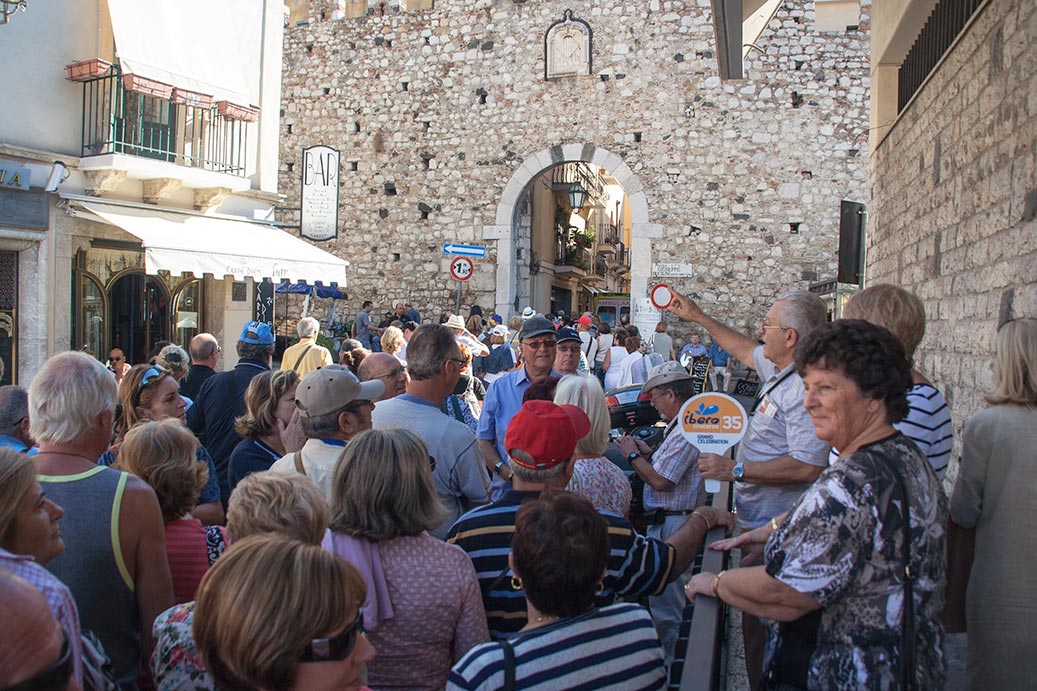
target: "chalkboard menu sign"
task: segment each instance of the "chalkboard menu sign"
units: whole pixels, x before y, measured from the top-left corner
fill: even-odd
[[[734,391],[735,395],[755,398],[759,391],[760,383],[758,379],[740,379],[736,381]]]
[[[255,283],[253,310],[253,319],[256,321],[265,322],[272,325],[274,321],[274,285],[270,279],[263,279],[261,282]]]
[[[706,384],[708,380],[708,375],[711,365],[711,360],[708,355],[693,358],[689,368],[692,378],[693,395],[697,395],[706,391]]]

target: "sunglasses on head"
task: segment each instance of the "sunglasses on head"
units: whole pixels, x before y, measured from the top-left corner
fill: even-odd
[[[168,374],[169,373],[165,370],[156,366],[151,366],[144,374],[138,387],[138,392],[150,385],[156,382]]]
[[[67,686],[73,671],[73,661],[72,650],[67,633],[63,632],[63,640],[58,659],[32,677],[11,686],[4,687],[1,691],[50,691],[54,689],[62,689]]]
[[[299,657],[300,662],[340,661],[349,657],[353,650],[358,635],[365,635],[366,631],[363,624],[362,613],[359,609],[352,625],[343,632],[335,636],[323,638],[315,638],[304,648]]]

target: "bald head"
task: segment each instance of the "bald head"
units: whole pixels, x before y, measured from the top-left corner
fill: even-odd
[[[211,367],[215,366],[219,348],[217,340],[212,334],[206,333],[200,333],[191,339],[189,346],[189,353],[193,364],[203,365]]]
[[[358,368],[358,378],[362,381],[367,381],[378,379],[382,381],[385,387],[383,394],[374,400],[376,402],[389,399],[404,393],[409,379],[405,367],[394,355],[383,352],[376,352],[365,357]]]
[[[0,572],[0,638],[4,643],[0,648],[0,687],[8,687],[31,679],[61,658],[64,635],[44,597],[40,592],[21,579],[7,572]],[[70,678],[57,688],[69,688]]]

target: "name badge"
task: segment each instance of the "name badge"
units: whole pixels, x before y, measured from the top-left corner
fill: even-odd
[[[762,400],[756,411],[756,414],[760,414],[772,419],[774,418],[777,413],[777,406],[770,401],[769,396],[765,396]]]

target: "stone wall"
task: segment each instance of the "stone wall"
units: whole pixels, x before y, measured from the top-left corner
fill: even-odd
[[[298,224],[301,149],[323,143],[342,150],[339,238],[321,245],[351,262],[350,302],[372,298],[380,308],[408,297],[426,314],[452,307],[454,290],[440,246],[449,240],[487,245],[490,251],[465,289],[464,304],[498,305],[497,254],[514,260],[519,273],[526,262],[513,246],[504,251],[483,227],[498,227],[505,185],[538,153],[573,143],[615,156],[632,193],[642,194],[653,233],[635,236],[633,265],[650,284],[651,265],[662,262],[692,262],[696,277],[670,280],[679,289],[700,296],[708,312],[752,332],[776,293],[834,275],[840,199],[866,200],[869,4],[864,0],[858,30],[817,33],[811,2],[785,2],[750,53],[746,81],[723,83],[718,77],[709,0],[511,1],[436,0],[433,10],[406,11],[393,2],[378,3],[362,18],[343,17],[336,3],[311,3],[309,23],[285,30],[280,190],[286,199],[281,221]],[[593,30],[591,75],[544,80],[544,34],[568,7]],[[666,173],[680,171],[675,183]]]
[[[990,356],[992,340],[998,324],[1011,317],[1037,316],[1037,117],[1037,7],[1030,0],[992,0],[977,16],[876,149],[872,158],[873,196],[870,207],[867,275],[870,282],[893,282],[915,291],[925,302],[929,327],[918,356],[918,367],[942,389],[952,408],[959,445],[962,423],[983,405],[982,396],[991,386]]]

